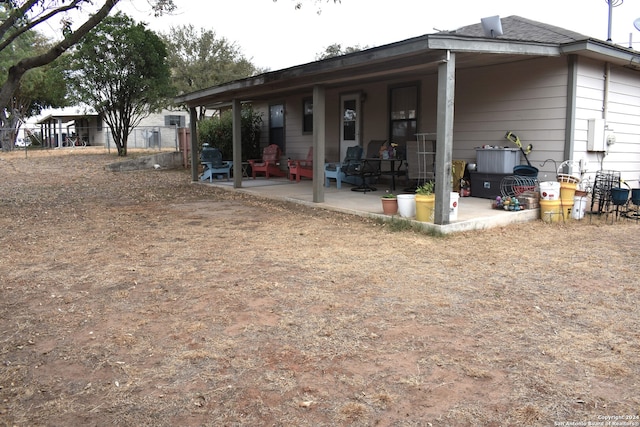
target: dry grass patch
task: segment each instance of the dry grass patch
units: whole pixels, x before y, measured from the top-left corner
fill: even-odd
[[[370,425],[425,426],[549,425],[563,421],[596,421],[601,415],[637,415],[640,408],[640,321],[635,257],[640,224],[628,220],[609,225],[598,219],[551,226],[541,222],[434,238],[401,224],[390,224],[261,199],[191,183],[188,171],[105,172],[104,165],[119,159],[96,150],[50,150],[0,154],[0,244],[6,256],[0,259],[0,415],[1,425],[111,425],[167,426],[270,425]]]

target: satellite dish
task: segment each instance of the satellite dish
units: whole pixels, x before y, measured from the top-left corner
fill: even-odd
[[[635,28],[639,31],[640,31],[640,18],[636,18],[638,19],[634,20],[633,24]]]
[[[485,36],[488,37],[494,38],[498,36],[503,35],[503,32],[500,17],[498,15],[480,19],[482,24]]]

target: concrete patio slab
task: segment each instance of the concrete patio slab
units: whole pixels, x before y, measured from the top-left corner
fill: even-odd
[[[216,180],[212,183],[206,182],[202,184],[255,195],[262,197],[302,204],[307,206],[367,217],[374,217],[389,220],[390,216],[383,214],[380,198],[385,192],[384,185],[379,186],[378,191],[364,193],[351,191],[351,186],[345,185],[339,190],[334,186],[325,189],[325,201],[321,203],[313,203],[313,194],[312,183],[309,179],[300,182],[290,181],[286,178],[259,178],[253,179],[249,178],[242,181],[242,188],[233,188],[233,181]],[[469,197],[459,198],[458,219],[446,225],[439,225],[417,221],[413,218],[409,219],[426,229],[443,234],[465,231],[493,228],[515,223],[523,223],[539,219],[539,209],[533,209],[516,212],[510,212],[491,208],[491,201],[487,199]]]

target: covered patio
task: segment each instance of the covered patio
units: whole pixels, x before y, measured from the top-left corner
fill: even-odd
[[[357,193],[353,192],[350,185],[343,185],[342,189],[337,189],[334,185],[328,188],[324,187],[324,202],[313,202],[312,181],[304,180],[298,183],[284,177],[271,179],[259,178],[242,178],[242,187],[235,187],[233,181],[215,180],[211,183],[207,180],[201,183],[230,191],[237,191],[269,199],[278,200],[304,205],[309,207],[329,210],[354,215],[385,220],[392,220],[391,216],[383,214],[380,198],[384,191],[384,185],[377,192]],[[416,221],[412,218],[403,218],[398,215],[392,217],[399,219],[406,219],[428,230],[443,234],[466,231],[485,229],[536,220],[539,216],[539,209],[524,210],[519,212],[508,212],[503,210],[491,209],[491,200],[474,197],[464,197],[459,199],[458,215],[456,220],[444,225]]]
[[[590,120],[602,123],[610,101],[607,90],[597,108],[592,107],[593,80],[605,70],[604,83],[596,78],[596,84],[608,87],[612,66],[623,84],[635,83],[637,58],[634,51],[559,28],[513,16],[502,19],[504,36],[487,35],[479,23],[453,31],[428,34],[391,44],[231,82],[175,98],[176,103],[187,106],[191,115],[191,136],[197,136],[197,111],[202,107],[215,109],[230,108],[233,113],[233,159],[233,181],[214,185],[330,208],[371,215],[381,214],[380,194],[356,194],[324,187],[324,163],[342,161],[344,148],[355,145],[365,148],[370,141],[383,139],[393,142],[396,135],[436,134],[432,178],[435,182],[435,205],[433,226],[446,232],[487,227],[491,224],[533,220],[539,215],[535,210],[514,213],[491,210],[487,199],[461,199],[459,217],[453,221],[448,217],[452,186],[452,164],[454,160],[475,161],[476,149],[486,146],[490,148],[504,145],[505,131],[515,130],[535,145],[537,165],[549,159],[560,163],[568,159],[596,160],[604,149],[588,142],[599,138],[589,127]],[[244,102],[268,111],[278,105],[281,139],[265,134],[260,146],[278,142],[282,149],[281,165],[286,164],[286,158],[302,158],[310,147],[313,151],[313,180],[300,184],[278,184],[262,185],[242,178],[241,106]],[[198,140],[191,138],[192,181],[198,181]],[[399,92],[392,92],[409,87],[416,96],[415,104],[398,100],[398,106],[391,106]],[[345,138],[346,111],[359,118],[350,129],[353,137]],[[312,106],[310,115],[303,110],[305,99]],[[620,110],[628,110],[627,102],[619,101]],[[540,170],[555,177],[555,170]],[[406,133],[396,132],[400,125]]]
[[[48,115],[37,122],[40,126],[45,146],[51,148],[69,145],[91,145],[91,141],[95,143],[99,115],[94,113],[68,113],[61,109],[61,112]]]
[[[242,161],[240,128],[242,103],[267,102],[294,94],[304,93],[311,95],[313,106],[313,128],[312,141],[314,165],[323,165],[326,161],[327,135],[335,124],[331,122],[328,116],[333,107],[327,103],[326,93],[330,90],[341,91],[367,84],[382,84],[387,81],[420,79],[429,75],[434,77],[435,86],[428,90],[436,94],[436,109],[433,119],[437,136],[435,165],[436,199],[434,223],[443,226],[449,224],[449,215],[451,163],[453,159],[454,89],[456,82],[456,70],[501,64],[520,60],[527,56],[558,56],[562,53],[557,46],[510,40],[478,38],[446,33],[438,33],[419,37],[385,46],[265,74],[177,97],[175,102],[189,106],[191,117],[191,135],[197,135],[197,110],[202,106],[209,108],[231,107],[234,115],[233,160],[235,177],[232,185],[236,188],[244,187],[247,183],[242,181],[241,165]],[[308,193],[304,196],[315,204],[327,203],[328,192],[324,186],[324,171],[322,167],[314,167],[313,185],[306,185]],[[198,146],[196,138],[192,138],[192,179],[197,182]],[[357,197],[349,191],[349,198]],[[360,145],[366,145],[366,141],[360,141]],[[425,132],[424,127],[417,132]]]

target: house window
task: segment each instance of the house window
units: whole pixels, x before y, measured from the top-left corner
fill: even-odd
[[[165,126],[170,126],[185,127],[185,116],[179,115],[167,115],[164,117],[165,121]]]
[[[304,98],[303,101],[303,133],[313,133],[313,102],[312,98]]]
[[[278,145],[282,152],[286,152],[285,145],[285,134],[284,129],[285,123],[284,108],[284,104],[274,104],[269,106],[269,143]]]
[[[418,103],[418,85],[395,87],[390,89],[390,137],[392,141],[400,143],[415,139],[415,135],[417,131]]]

